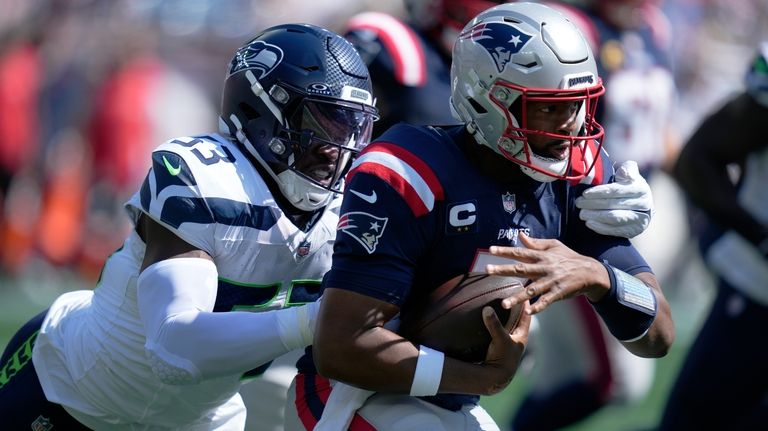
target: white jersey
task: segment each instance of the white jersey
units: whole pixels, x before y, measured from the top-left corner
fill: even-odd
[[[300,231],[280,210],[258,172],[233,142],[218,135],[174,139],[159,146],[152,154],[153,165],[140,191],[129,200],[126,207],[134,223],[143,212],[186,241],[212,256],[219,275],[217,298],[214,311],[274,309],[314,301],[319,295],[320,280],[330,266],[340,198],[335,198],[308,232]],[[133,230],[122,247],[107,260],[97,288],[92,291],[78,291],[62,295],[52,305],[39,333],[33,354],[34,363],[47,398],[64,406],[78,420],[95,429],[243,429],[245,411],[238,392],[241,376],[237,375],[204,381],[195,385],[176,386],[164,384],[153,374],[145,354],[145,336],[137,305],[137,280],[146,245]]]

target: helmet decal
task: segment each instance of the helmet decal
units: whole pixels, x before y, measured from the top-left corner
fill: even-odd
[[[533,36],[523,32],[517,28],[509,24],[503,23],[482,23],[472,27],[468,30],[463,32],[459,35],[459,39],[466,39],[468,38],[484,47],[496,64],[499,74],[503,71],[507,63],[511,61],[512,55],[520,51]]]
[[[258,71],[256,78],[260,79],[266,76],[278,66],[283,58],[283,52],[280,47],[260,41],[246,45],[237,50],[230,64],[228,76],[246,69],[254,71]]]

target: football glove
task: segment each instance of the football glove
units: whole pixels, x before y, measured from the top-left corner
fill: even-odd
[[[585,221],[587,227],[598,233],[605,235],[631,238],[640,234],[649,226],[654,210],[651,190],[645,179],[640,175],[636,162],[632,161],[626,161],[617,167],[614,182],[595,186],[588,189],[574,202],[580,210],[580,219]]]

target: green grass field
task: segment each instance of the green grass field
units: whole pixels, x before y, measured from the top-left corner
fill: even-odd
[[[569,427],[568,431],[630,431],[655,429],[670,386],[688,347],[699,326],[710,301],[713,290],[710,280],[703,276],[701,267],[695,267],[679,276],[677,280],[665,284],[670,290],[667,295],[672,307],[677,330],[677,340],[669,355],[657,361],[655,381],[651,391],[641,402],[631,405],[617,405],[606,408],[579,424]],[[42,271],[33,278],[16,281],[0,278],[0,346],[5,346],[17,328],[29,318],[47,307],[57,295],[68,290],[90,288],[65,274]],[[526,375],[520,374],[505,391],[493,397],[485,397],[481,403],[504,430],[525,392],[528,381]],[[695,286],[695,288],[682,289],[677,286]]]

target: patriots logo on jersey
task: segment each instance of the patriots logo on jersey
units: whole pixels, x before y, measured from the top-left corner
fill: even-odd
[[[378,243],[379,239],[382,235],[388,221],[388,218],[377,217],[364,212],[350,212],[342,215],[339,220],[337,227],[338,231],[343,232],[349,235],[362,245],[369,254],[374,252]]]
[[[511,59],[512,55],[519,52],[533,36],[525,33],[512,25],[507,23],[482,23],[474,26],[468,30],[459,35],[459,39],[470,39],[475,42],[484,47],[493,59],[500,74]]]
[[[230,63],[229,76],[243,70],[251,70],[258,71],[256,78],[260,79],[266,76],[279,65],[283,58],[284,54],[280,47],[260,41],[256,41],[239,49]]]

